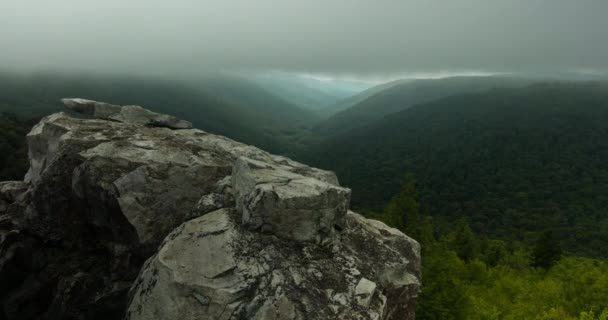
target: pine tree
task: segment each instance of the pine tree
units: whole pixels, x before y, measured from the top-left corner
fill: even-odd
[[[459,258],[467,262],[471,260],[477,256],[478,252],[478,245],[477,240],[469,225],[463,217],[459,221],[453,234],[453,239],[451,244],[453,249],[457,254]]]
[[[388,204],[385,208],[383,215],[383,219],[391,226],[401,230],[405,233],[423,244],[428,244],[433,241],[432,231],[433,229],[430,217],[424,216],[419,213],[418,193],[417,193],[415,180],[412,175],[407,174],[404,179],[401,190]]]
[[[545,269],[549,269],[558,262],[561,258],[562,250],[558,241],[554,237],[552,231],[548,230],[542,233],[538,239],[535,247],[533,253],[533,266]]]

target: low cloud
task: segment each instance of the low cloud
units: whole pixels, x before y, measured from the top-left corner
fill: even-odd
[[[543,72],[553,70],[586,70],[590,72],[602,72],[608,69],[608,19],[604,16],[608,10],[608,1],[602,0],[457,0],[451,1],[429,0],[283,0],[173,0],[103,0],[3,0],[0,4],[0,68],[50,69],[163,74],[195,73],[213,70],[277,70],[316,74],[340,74],[352,77],[359,75],[396,75],[405,73],[512,72]]]

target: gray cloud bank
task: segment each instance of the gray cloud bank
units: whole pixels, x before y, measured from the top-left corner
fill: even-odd
[[[34,69],[41,68],[102,71],[163,73],[196,72],[203,70],[268,69],[304,72],[371,74],[452,70],[531,71],[561,70],[604,71],[608,69],[608,0],[297,0],[54,0],[1,0],[0,5],[0,68]]]

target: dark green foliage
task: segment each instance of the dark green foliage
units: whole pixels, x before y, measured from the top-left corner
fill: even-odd
[[[391,200],[387,205],[382,213],[378,215],[373,213],[367,215],[376,219],[381,220],[388,224],[405,232],[411,237],[415,238],[424,245],[431,242],[433,237],[432,222],[430,217],[421,215],[419,211],[418,194],[416,190],[416,182],[412,175],[408,174],[404,178],[400,192],[395,196]]]
[[[543,229],[551,228],[566,250],[583,255],[608,257],[608,130],[608,84],[604,82],[543,84],[517,89],[496,89],[484,93],[464,94],[445,98],[391,115],[373,125],[330,138],[307,151],[301,158],[307,163],[336,171],[343,184],[353,189],[353,205],[357,208],[381,209],[399,189],[401,173],[410,172],[417,177],[421,213],[433,216],[438,229],[444,231],[461,217],[466,216],[473,231],[493,238],[525,241],[531,243]]]
[[[533,255],[533,266],[541,268],[548,269],[555,265],[560,259],[562,255],[562,251],[560,245],[558,241],[554,236],[552,231],[548,230],[541,234],[535,245]]]
[[[31,128],[35,120],[27,121],[23,121],[13,114],[7,113],[0,113],[0,181],[13,180],[22,180],[29,166],[27,158],[27,146],[25,140],[25,136]]]
[[[536,254],[530,254],[533,248],[520,244],[479,238],[473,233],[464,219],[460,221],[443,235],[438,234],[438,240],[432,236],[423,241],[422,277],[423,283],[417,306],[417,319],[428,320],[459,319],[468,320],[502,319],[511,320],[529,319],[540,320],[608,320],[608,263],[598,260],[568,256],[560,260],[554,260],[555,254],[550,255],[553,266],[549,271],[541,271],[533,266],[536,261]],[[412,197],[416,192],[413,180],[407,178],[400,193],[390,202],[383,214],[377,216],[388,222],[397,201],[402,201],[405,212],[415,212]],[[555,252],[556,242],[548,231],[538,240],[543,252]],[[417,231],[416,226],[406,225],[406,232]],[[434,229],[430,220],[426,220],[429,228]]]
[[[491,76],[483,77],[455,77],[440,79],[400,80],[383,84],[365,91],[345,101],[346,104],[351,103],[350,108],[336,114],[320,124],[315,128],[317,132],[331,135],[344,133],[356,128],[364,127],[377,121],[390,114],[404,110],[416,105],[459,93],[478,92],[498,87],[520,87],[530,84],[535,80]]]
[[[508,249],[506,244],[504,241],[496,240],[486,240],[479,242],[479,248],[480,252],[479,259],[480,259],[489,266],[493,267],[498,265],[508,254]]]
[[[337,171],[343,183],[353,188],[353,203],[364,211],[376,209],[387,203],[382,215],[367,214],[399,227],[422,242],[423,287],[418,300],[417,319],[492,319],[585,320],[608,319],[608,265],[605,261],[576,257],[581,255],[608,256],[608,196],[608,83],[556,83],[520,89],[499,89],[481,94],[466,94],[443,99],[391,115],[373,125],[330,138],[303,158],[310,162]],[[411,225],[400,219],[413,212],[429,224]],[[411,178],[403,183],[399,178],[402,172],[412,172],[418,183],[414,185]],[[568,251],[560,260],[560,246],[556,239],[567,245]],[[539,234],[549,227],[554,233]]]
[[[437,246],[434,250],[426,250],[423,261],[423,288],[418,300],[416,315],[416,319],[432,320],[455,319],[466,319],[467,313],[466,309],[468,302],[468,298],[465,285],[460,277],[464,272],[466,265],[453,251],[448,251]]]
[[[221,75],[206,78],[183,80],[166,80],[113,76],[100,76],[48,73],[40,73],[28,75],[4,73],[0,73],[0,111],[12,112],[26,118],[43,116],[64,109],[59,99],[67,97],[79,97],[123,105],[130,104],[140,105],[157,112],[171,114],[189,120],[197,127],[209,132],[221,134],[239,141],[254,145],[275,153],[289,154],[299,145],[301,137],[317,118],[310,112],[302,110],[255,85],[245,80]]]
[[[418,196],[415,187],[415,181],[411,175],[407,175],[404,180],[400,191],[387,205],[384,212],[390,224],[404,231],[408,225],[413,225],[419,214],[418,213],[419,205],[417,200]]]
[[[463,261],[468,262],[475,258],[478,254],[477,241],[473,233],[468,224],[464,219],[460,219],[455,229],[452,233],[448,235],[450,248],[457,253],[458,257]]]

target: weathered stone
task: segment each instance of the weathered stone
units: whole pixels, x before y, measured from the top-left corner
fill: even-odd
[[[227,208],[188,222],[169,235],[165,243],[142,271],[136,283],[127,317],[133,319],[228,319],[234,311],[230,305],[244,293],[238,290],[244,280],[234,273],[237,263],[234,256],[227,254],[231,249],[231,242],[235,240],[236,230],[227,213]]]
[[[314,178],[321,181],[337,186],[339,186],[338,178],[333,172],[319,169],[302,164],[282,156],[272,155],[272,163],[279,166],[284,169],[304,176]]]
[[[355,296],[358,304],[363,307],[368,308],[376,289],[376,284],[373,282],[365,278],[361,278],[355,289]]]
[[[187,121],[178,119],[172,116],[156,113],[145,109],[139,106],[130,105],[126,106],[110,105],[112,104],[77,98],[66,98],[61,100],[69,110],[99,119],[112,120],[120,122],[130,123],[155,127],[165,127],[173,129],[188,129],[192,128],[192,124]]]
[[[155,127],[165,127],[173,129],[188,129],[192,128],[192,124],[187,121],[178,119],[175,117],[167,115],[155,113],[138,106],[127,105],[122,107],[120,113],[109,116],[109,119],[121,122],[131,123]]]
[[[111,116],[119,114],[121,111],[121,106],[90,100],[78,98],[66,98],[62,100],[67,109],[84,115],[99,119],[110,119]]]
[[[95,119],[74,118],[63,112],[44,117],[28,134],[30,168],[23,182],[0,182],[0,319],[119,319],[128,311],[132,319],[398,319],[413,319],[415,301],[419,286],[419,245],[397,230],[347,211],[350,191],[339,186],[335,174],[298,163],[231,140],[196,129],[174,130],[170,128],[188,127],[170,116],[160,115],[135,106],[120,106],[80,99],[67,99],[66,107]],[[363,308],[356,290],[363,277],[378,286]]]
[[[28,190],[29,184],[25,182],[21,181],[6,181],[4,182],[0,182],[0,197],[5,200],[11,203],[17,201],[22,201],[24,193]]]
[[[239,227],[237,212],[231,209],[221,209],[185,223],[168,236],[157,254],[149,260],[132,289],[132,300],[126,318],[131,320],[168,319],[307,319],[413,319],[414,311],[401,306],[413,307],[413,303],[403,298],[414,299],[409,293],[418,289],[419,260],[410,260],[400,252],[416,257],[417,243],[381,223],[368,224],[365,219],[353,213],[347,215],[349,230],[327,250],[313,243],[282,242],[272,235],[266,235]],[[383,276],[387,270],[403,269],[403,273],[392,281]],[[378,260],[369,260],[368,255],[371,248],[378,250],[377,255],[390,254]],[[360,268],[362,276],[352,276],[349,269]],[[398,243],[404,247],[394,249],[383,241]],[[413,282],[401,281],[412,278]],[[405,270],[414,270],[413,274]]]
[[[345,220],[345,228],[342,233],[342,241],[346,249],[353,257],[365,253],[355,264],[351,261],[346,261],[349,271],[357,270],[356,274],[360,274],[377,284],[377,293],[382,292],[379,296],[382,306],[381,319],[415,319],[415,304],[420,286],[421,272],[420,265],[421,261],[420,252],[420,245],[414,240],[396,229],[390,227],[379,221],[368,219],[349,210]],[[374,277],[368,277],[369,270],[373,270]]]
[[[225,193],[211,193],[203,196],[199,200],[194,207],[192,215],[194,217],[201,216],[205,214],[219,209],[224,208],[234,207],[234,200],[231,194]]]
[[[37,124],[32,129],[27,135],[28,149],[28,155],[30,167],[24,180],[27,182],[37,182],[40,178],[41,172],[57,158],[58,154],[58,147],[60,138],[70,130],[61,125],[57,125],[53,122],[68,117],[63,113],[57,113],[44,118]]]
[[[237,209],[241,214],[242,223],[254,229],[262,229],[266,232],[275,234],[280,237],[302,241],[312,241],[321,242],[332,238],[335,232],[335,226],[343,224],[343,218],[347,210],[350,198],[350,190],[287,170],[275,165],[241,157],[235,163],[232,176],[232,185]]]

